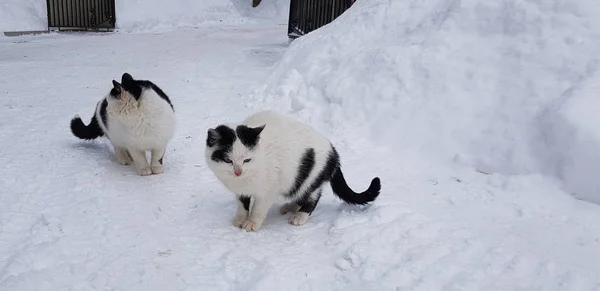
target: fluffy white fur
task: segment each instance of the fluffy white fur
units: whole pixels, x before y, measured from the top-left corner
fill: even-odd
[[[232,164],[212,161],[211,157],[215,149],[207,146],[205,153],[205,158],[208,166],[220,181],[231,191],[236,194],[237,201],[237,211],[233,224],[248,231],[255,231],[260,228],[271,205],[279,199],[283,193],[287,193],[294,183],[298,172],[298,163],[307,147],[315,148],[315,162],[314,167],[306,181],[313,181],[325,164],[328,154],[332,147],[327,138],[309,126],[272,111],[263,111],[255,114],[246,119],[242,124],[252,127],[266,126],[260,134],[260,139],[254,150],[250,150],[242,144],[239,138],[234,141],[231,156]],[[281,214],[292,212],[290,223],[297,225],[301,225],[307,222],[309,215],[298,211],[299,207],[293,203],[288,203],[281,207]],[[250,211],[246,211],[238,198],[242,195],[252,196]],[[304,193],[311,183],[304,183],[297,193]],[[235,168],[241,169],[242,175],[237,177],[234,172]],[[235,130],[237,125],[228,125]],[[321,187],[315,193],[320,195]]]
[[[138,174],[142,176],[163,173],[162,161],[167,145],[174,135],[176,124],[174,111],[167,96],[162,97],[154,88],[164,94],[161,89],[148,81],[136,81],[129,74],[124,73],[121,84],[113,80],[113,88],[110,93],[97,104],[95,114],[89,125],[85,125],[77,114],[71,121],[71,129],[74,135],[82,139],[94,139],[101,136],[106,136],[114,147],[118,163],[128,165],[133,162]],[[149,164],[146,156],[148,150],[151,154],[151,159]],[[106,106],[103,111],[102,105],[106,101]],[[106,124],[102,117],[106,118]]]
[[[138,101],[126,91],[122,89],[120,99],[108,96],[107,112],[108,116],[107,120],[108,126],[104,124],[100,118],[99,123],[101,127],[114,147],[118,162],[124,165],[130,164],[132,159],[137,171],[140,176],[163,173],[163,166],[159,161],[164,155],[167,146],[174,134],[176,123],[175,115],[169,104],[153,90],[145,89]],[[149,165],[146,155],[146,151],[151,151],[151,160]],[[97,106],[97,113],[99,117],[99,106]]]

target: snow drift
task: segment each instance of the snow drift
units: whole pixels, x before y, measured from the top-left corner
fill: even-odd
[[[116,4],[117,24],[117,29],[125,31],[139,31],[177,26],[191,26],[203,23],[224,21],[228,22],[240,19],[231,1],[215,0],[192,1],[188,0],[180,0],[170,1],[167,5],[165,1],[155,0],[117,0]]]
[[[357,2],[333,23],[295,41],[260,93],[265,100],[257,105],[264,107],[275,101],[279,109],[293,112],[316,124],[324,122],[336,127],[368,129],[372,140],[397,149],[414,148],[428,155],[474,167],[485,172],[511,175],[545,173],[562,179],[567,190],[589,200],[594,200],[590,195],[597,195],[600,181],[587,171],[598,167],[597,139],[591,130],[600,119],[590,113],[586,120],[578,116],[578,107],[588,108],[589,112],[599,112],[595,90],[580,90],[570,97],[571,109],[562,108],[566,92],[588,83],[593,84],[599,80],[589,79],[597,70],[600,45],[600,3],[593,1],[523,1],[423,0],[401,1],[374,0]]]
[[[173,0],[168,2],[156,0],[116,0],[117,29],[127,32],[157,30],[174,27],[191,26],[209,23],[239,23],[244,21],[266,19],[284,21],[289,8],[289,1],[278,0],[266,1],[257,7],[252,9],[250,0],[204,0],[200,1],[186,0]],[[43,30],[47,29],[46,0],[5,0],[0,3],[0,31],[16,31]]]
[[[47,21],[46,0],[4,0],[0,2],[0,32],[9,31],[19,31],[42,30],[47,29]]]

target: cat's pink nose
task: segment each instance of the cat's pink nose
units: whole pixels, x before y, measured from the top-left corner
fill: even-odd
[[[237,176],[241,176],[242,172],[242,170],[240,169],[234,169],[234,174]]]

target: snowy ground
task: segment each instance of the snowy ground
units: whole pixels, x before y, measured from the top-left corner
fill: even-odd
[[[451,163],[430,151],[448,141],[450,135],[434,136],[427,127],[377,109],[393,103],[369,105],[368,101],[401,98],[392,110],[407,106],[419,119],[451,128],[461,122],[435,106],[435,99],[410,108],[419,100],[396,94],[403,90],[390,80],[402,76],[409,89],[429,86],[417,75],[401,76],[390,63],[400,46],[390,39],[390,48],[375,47],[384,43],[374,35],[371,49],[329,46],[334,39],[317,33],[288,47],[285,26],[263,22],[238,26],[201,26],[154,33],[49,35],[0,38],[0,165],[0,290],[346,290],[600,290],[600,207],[569,196],[560,180],[534,172],[511,175],[503,173],[483,174],[462,163]],[[308,224],[294,228],[273,208],[261,230],[251,234],[230,226],[236,208],[232,196],[219,184],[204,164],[203,153],[206,129],[225,121],[239,120],[260,107],[277,107],[329,134],[339,150],[350,187],[362,191],[375,174],[382,179],[382,195],[374,205],[364,208],[343,206],[328,189]],[[72,136],[67,125],[75,113],[88,120],[97,101],[110,89],[112,79],[118,79],[125,70],[135,77],[152,79],[172,97],[180,126],[165,158],[165,174],[140,178],[131,167],[117,165],[107,141],[83,142]],[[582,98],[568,104],[559,115],[578,124],[595,117],[592,110],[582,110],[595,102]],[[397,134],[389,145],[364,132],[396,118],[386,129],[423,133],[401,143]],[[400,19],[389,11],[404,11],[396,2],[373,0],[380,13],[389,13],[388,20]],[[574,151],[593,137],[594,126],[577,127]],[[360,5],[346,20],[357,24],[353,17],[368,19],[378,11]],[[303,55],[301,49],[313,43],[323,44],[322,50]],[[356,38],[338,38],[342,41],[360,41],[360,33],[371,35],[368,30],[355,29]],[[347,73],[338,80],[327,79],[327,70]],[[356,121],[367,121],[365,111],[379,118],[363,127]],[[371,71],[371,80],[361,82],[351,73],[363,74]],[[577,157],[583,159],[596,151],[586,147]],[[596,88],[590,84],[572,94],[584,94]],[[440,142],[422,150],[428,139]],[[491,127],[503,124],[490,118]],[[362,100],[354,97],[355,92],[364,93]],[[402,26],[386,26],[383,20],[378,29]],[[427,47],[436,52],[441,46]]]

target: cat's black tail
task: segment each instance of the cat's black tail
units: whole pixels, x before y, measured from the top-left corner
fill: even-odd
[[[338,160],[337,163],[337,167],[334,172],[330,181],[331,186],[334,193],[337,196],[345,202],[351,204],[356,204],[363,205],[373,201],[378,197],[380,193],[381,185],[379,177],[375,177],[371,182],[369,188],[365,191],[361,193],[357,193],[352,190],[347,184],[342,172],[341,167],[339,163],[339,157],[333,149],[334,153]]]
[[[79,115],[77,115],[71,120],[70,127],[73,134],[77,137],[81,139],[87,140],[91,140],[100,137],[104,135],[103,131],[99,124],[95,113],[89,125],[85,125]]]

